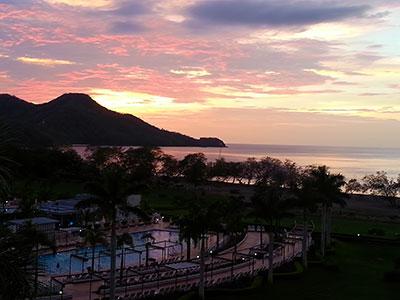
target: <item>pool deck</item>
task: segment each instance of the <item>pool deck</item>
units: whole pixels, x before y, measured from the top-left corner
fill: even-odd
[[[245,274],[254,274],[261,270],[265,270],[269,268],[267,254],[259,252],[257,257],[255,254],[250,255],[252,249],[260,244],[260,233],[249,231],[241,242],[237,246],[237,251],[235,257],[236,264],[230,263],[224,267],[213,270],[206,271],[206,281],[210,285]],[[193,288],[199,281],[199,272],[184,276],[165,278],[161,280],[141,283],[125,286],[116,287],[117,295],[123,298],[125,295],[136,294],[162,293],[166,290],[173,289],[178,289],[183,290]],[[280,243],[279,251],[274,251],[274,267],[278,266],[282,263],[289,261],[300,255],[302,251],[302,239],[300,233],[301,231],[297,230],[287,235],[284,243]],[[71,283],[66,285],[64,289],[65,294],[72,295],[73,299],[82,300],[89,299],[89,290],[90,282]],[[118,235],[125,232],[132,233],[153,230],[172,230],[168,223],[162,223],[133,227],[135,228],[124,228],[118,231]],[[230,261],[233,259],[233,248],[221,252],[215,257],[208,256],[205,260],[206,264],[210,264],[216,259]],[[103,297],[95,292],[105,282],[102,280],[92,281],[92,300]],[[192,258],[200,254],[200,248],[196,247],[191,250]],[[213,246],[216,242],[216,236],[211,236],[208,246]],[[268,245],[268,233],[263,233],[263,244]],[[151,274],[156,274],[156,269],[145,271]],[[311,241],[311,232],[309,232],[309,245]],[[194,259],[193,263],[198,264],[199,260]],[[237,261],[240,257],[244,262]],[[119,273],[117,271],[117,279]]]

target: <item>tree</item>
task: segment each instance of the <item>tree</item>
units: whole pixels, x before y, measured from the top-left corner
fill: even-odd
[[[145,241],[146,256],[145,259],[145,266],[148,267],[149,255],[149,249],[154,242],[155,240],[154,236],[150,233],[147,233],[141,236],[141,238],[142,241]]]
[[[210,177],[215,178],[218,180],[226,181],[229,177],[230,175],[229,164],[223,157],[221,158],[216,159],[216,161],[211,164],[210,171]]]
[[[179,171],[179,161],[171,155],[165,154],[163,153],[160,158],[161,163],[161,167],[159,171],[159,174],[163,177],[169,182],[170,181],[178,175]]]
[[[266,186],[290,187],[291,186],[298,181],[300,175],[299,172],[299,167],[293,162],[289,160],[286,160],[283,162],[278,159],[269,157],[265,157],[258,162],[256,174],[256,184]]]
[[[138,148],[130,148],[123,153],[121,162],[124,167],[132,180],[138,182],[149,181],[156,175],[159,163],[162,155],[162,151],[157,147],[140,147]]]
[[[120,162],[123,155],[122,147],[94,147],[90,146],[85,149],[85,158],[89,165],[93,166],[96,170],[100,170],[112,164]]]
[[[310,177],[310,181],[315,197],[321,204],[321,253],[324,257],[326,246],[330,246],[331,211],[332,205],[336,203],[342,206],[346,204],[345,200],[346,194],[342,193],[342,188],[345,184],[345,177],[341,174],[331,174],[328,167],[324,166],[320,166],[316,167],[309,167],[308,171]]]
[[[6,154],[6,150],[10,144],[12,140],[8,137],[9,133],[9,132],[8,128],[0,123],[0,182],[5,182],[9,179],[12,178],[12,172],[10,168],[10,165],[15,165],[15,162],[11,160],[10,159]]]
[[[5,214],[5,206],[9,196],[10,185],[10,181],[13,177],[13,172],[11,168],[12,166],[16,167],[17,163],[10,159],[7,155],[7,148],[11,145],[11,140],[8,136],[9,132],[8,128],[0,123],[0,202],[2,205],[2,214]]]
[[[114,165],[110,165],[110,166],[101,170],[100,176],[97,180],[87,184],[87,188],[89,192],[94,197],[81,201],[78,205],[79,208],[90,207],[95,207],[98,215],[103,216],[111,223],[111,233],[110,242],[111,246],[110,279],[110,300],[115,300],[116,254],[116,234],[117,212],[120,211],[128,212],[136,214],[142,218],[148,220],[147,214],[138,206],[133,207],[127,202],[127,198],[132,192],[130,187],[126,183],[125,173],[121,169]]]
[[[282,162],[278,159],[273,158],[269,157],[263,157],[258,163],[257,171],[256,176],[256,183],[257,185],[268,186],[277,185],[275,186],[280,186],[280,173],[282,170]]]
[[[268,228],[268,234],[269,238],[268,243],[268,259],[269,263],[268,268],[268,281],[271,285],[273,282],[273,255],[274,235],[277,231],[277,229],[273,222],[283,217],[288,211],[289,207],[291,207],[291,199],[284,199],[282,193],[282,189],[275,186],[271,187],[261,186],[260,185],[256,187],[256,191],[252,199],[252,208],[251,215],[256,217],[264,221]]]
[[[303,228],[302,251],[302,259],[303,265],[306,269],[308,266],[307,255],[308,255],[307,251],[308,245],[307,246],[308,234],[307,228],[308,224],[308,216],[309,212],[315,212],[317,209],[317,205],[315,197],[315,194],[313,190],[312,182],[308,174],[304,174],[300,182],[292,187],[292,190],[296,198],[296,206],[302,208],[303,212]]]
[[[243,176],[243,164],[240,162],[229,162],[228,165],[228,174],[232,179],[232,183],[236,183],[236,179],[240,184],[242,184]]]
[[[205,244],[206,234],[210,231],[220,228],[221,221],[223,213],[220,209],[222,204],[217,200],[196,197],[188,204],[188,214],[184,215],[177,221],[180,228],[180,232],[185,234],[185,236],[190,237],[196,245],[200,242],[200,270],[199,293],[199,299],[203,300],[205,296],[204,292],[205,274]]]
[[[9,184],[6,180],[2,180],[0,177],[0,202],[2,206],[1,210],[1,214],[6,214],[6,205],[9,198]]]
[[[203,153],[196,153],[192,154],[189,154],[184,157],[184,159],[179,162],[179,167],[183,176],[187,181],[196,185],[207,178],[207,163],[206,165],[207,159]]]
[[[396,200],[396,196],[400,190],[400,181],[395,181],[393,178],[389,179],[386,172],[382,171],[377,171],[376,174],[372,174],[364,176],[362,180],[364,181],[363,187],[365,192],[369,191],[372,195],[377,196],[383,196],[389,203],[392,208],[397,206]]]
[[[232,196],[228,198],[230,199],[225,200],[222,204],[223,205],[221,209],[224,213],[222,217],[222,221],[224,226],[225,233],[226,232],[233,234],[235,243],[234,248],[234,256],[237,251],[237,235],[242,233],[245,231],[246,225],[243,220],[244,215],[245,217],[246,205],[242,196]]]
[[[92,249],[92,258],[91,269],[91,273],[93,273],[95,269],[94,267],[95,257],[95,253],[96,245],[103,245],[105,248],[107,244],[107,241],[105,233],[101,231],[91,230],[86,230],[84,233],[84,243],[85,245],[89,245]]]
[[[353,194],[355,192],[362,192],[363,190],[363,186],[357,181],[358,180],[353,178],[348,181],[345,186],[345,192],[351,194]]]
[[[31,218],[35,213],[36,208],[35,207],[35,199],[31,197],[25,197],[20,199],[19,207],[18,208],[20,212],[22,218]]]
[[[96,245],[100,244],[106,247],[107,243],[107,241],[105,233],[101,231],[87,230],[84,234],[84,244],[86,245],[90,245],[92,249],[92,262],[90,272],[90,278],[89,295],[89,299],[91,299],[91,296],[92,282],[94,270],[95,252]]]
[[[254,157],[252,158],[248,158],[243,164],[243,176],[246,180],[247,178],[247,183],[249,186],[251,182],[255,179],[257,170],[258,168],[258,163]]]
[[[186,242],[186,260],[189,261],[191,260],[191,240],[192,238],[191,225],[193,222],[189,216],[185,216],[180,218],[178,223],[180,227],[179,234],[179,238],[181,242],[184,241]]]
[[[39,246],[46,246],[52,249],[53,253],[57,251],[54,242],[50,240],[46,234],[42,232],[37,230],[35,226],[29,221],[24,224],[25,225],[18,230],[18,235],[22,236],[24,241],[29,247],[31,251],[35,249],[34,268],[34,296],[36,297],[38,289],[39,284],[38,283],[38,278],[40,270],[39,261],[38,262],[39,256]]]
[[[124,246],[127,245],[131,247],[133,247],[133,240],[132,236],[128,233],[123,233],[123,234],[117,237],[117,247],[121,249],[120,271],[120,281],[122,281],[123,274],[124,260]]]
[[[14,234],[0,224],[0,299],[5,300],[23,300],[34,297],[35,281],[35,271],[33,267],[35,260],[32,251],[32,245],[29,244],[26,236],[18,232]]]

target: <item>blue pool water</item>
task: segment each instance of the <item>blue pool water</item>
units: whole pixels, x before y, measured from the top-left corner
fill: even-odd
[[[139,238],[147,233],[151,233],[155,240],[154,245],[163,247],[168,246],[164,251],[161,249],[150,248],[149,253],[149,258],[161,258],[167,255],[170,257],[176,255],[180,255],[181,251],[185,249],[184,244],[182,249],[179,243],[179,236],[178,232],[162,230],[152,230],[150,231],[140,232],[131,234],[133,238],[133,242],[135,246],[135,250],[143,251],[141,255],[130,251],[128,249],[124,251],[124,260],[126,265],[137,264],[141,257],[141,263],[145,264],[145,250],[144,241]],[[47,274],[66,274],[70,272],[70,266],[71,268],[71,273],[79,273],[83,271],[87,272],[87,267],[91,266],[92,262],[92,247],[86,247],[73,250],[60,252],[55,255],[53,254],[47,254],[40,256],[39,261]],[[102,246],[96,246],[95,259],[94,266],[95,270],[102,270],[109,269],[110,265],[110,258],[107,254],[108,251]],[[121,250],[117,250],[117,257],[116,262],[118,267],[120,266],[121,258]],[[73,256],[75,255],[80,257]]]

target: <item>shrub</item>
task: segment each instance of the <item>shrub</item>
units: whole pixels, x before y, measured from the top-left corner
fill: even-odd
[[[281,273],[275,273],[274,276],[275,278],[280,279],[296,279],[300,277],[304,272],[304,268],[302,264],[298,262],[294,262],[294,264],[295,270],[291,272]]]

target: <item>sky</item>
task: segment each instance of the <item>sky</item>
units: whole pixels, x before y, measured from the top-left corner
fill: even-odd
[[[0,0],[0,91],[36,103],[48,102],[64,93],[73,92],[87,93],[100,104],[112,110],[133,114],[158,127],[194,136],[216,136],[228,143],[394,147],[400,147],[400,0],[217,0],[5,0]]]

